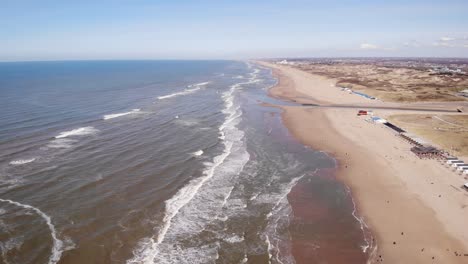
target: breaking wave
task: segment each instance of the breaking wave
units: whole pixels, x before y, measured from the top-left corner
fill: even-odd
[[[185,89],[185,90],[167,95],[156,97],[160,100],[166,99],[183,95],[185,95],[193,93],[199,90],[203,87],[209,84],[211,82],[204,82],[200,83],[194,84],[187,86],[187,89]]]
[[[26,164],[32,162],[36,160],[36,158],[32,158],[28,159],[21,159],[12,161],[8,164],[13,165],[21,165]]]
[[[74,136],[76,136],[91,135],[96,133],[100,131],[99,130],[94,128],[95,127],[83,127],[79,128],[68,131],[61,132],[61,133],[54,138],[58,139],[63,138]]]
[[[217,212],[212,211],[224,206],[227,198],[217,199],[214,203],[217,205],[205,204],[198,202],[193,202],[193,206],[187,206],[199,193],[199,190],[211,179],[216,176],[223,177],[227,175],[237,175],[242,171],[243,167],[249,159],[249,155],[243,145],[243,140],[244,134],[241,130],[237,129],[238,119],[242,113],[239,106],[234,105],[235,92],[240,87],[237,85],[232,85],[230,89],[223,94],[222,98],[225,106],[222,112],[226,115],[225,121],[219,128],[219,137],[224,147],[222,153],[215,157],[211,163],[207,163],[202,176],[192,180],[178,191],[174,196],[165,202],[165,212],[161,224],[158,228],[156,234],[151,237],[142,240],[134,252],[134,257],[126,262],[130,263],[191,263],[202,256],[212,255],[216,254],[216,249],[209,245],[196,249],[187,249],[177,251],[176,247],[178,236],[187,232],[192,233],[208,222],[204,221],[197,223],[191,221],[194,215],[199,215],[200,211],[209,210],[203,217],[209,219],[216,219]],[[231,161],[229,166],[222,166],[235,151],[236,158]],[[202,192],[214,199],[217,194]],[[181,210],[184,210],[180,217],[182,219],[177,219]],[[166,242],[169,231],[171,236],[167,242]],[[198,227],[190,226],[193,224],[198,225]],[[237,122],[233,121],[237,118]],[[183,258],[181,254],[185,255]]]
[[[196,156],[200,156],[204,153],[203,150],[198,150],[198,151],[191,153]]]
[[[50,231],[53,243],[51,254],[49,258],[49,264],[53,264],[57,263],[60,259],[62,254],[65,249],[64,244],[64,242],[57,237],[57,232],[54,225],[53,224],[50,217],[39,209],[30,205],[24,204],[14,201],[6,199],[0,199],[1,202],[5,202],[25,209],[34,211],[36,213],[42,218],[44,219]]]
[[[265,229],[265,233],[263,234],[265,243],[267,246],[267,251],[269,259],[269,263],[295,263],[292,256],[290,245],[283,243],[289,239],[280,234],[279,230],[287,230],[289,223],[289,217],[292,213],[290,205],[288,201],[287,196],[300,179],[301,179],[305,176],[303,175],[293,179],[287,184],[281,188],[281,192],[275,195],[278,198],[271,211],[267,215],[267,219],[268,223]]]
[[[128,112],[120,113],[105,115],[103,116],[103,120],[106,120],[120,117],[128,115],[133,114],[140,112],[140,109],[132,109],[132,110]]]

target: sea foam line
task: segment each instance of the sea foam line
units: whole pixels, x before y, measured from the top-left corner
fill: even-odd
[[[3,202],[9,203],[16,206],[26,209],[32,210],[34,211],[45,220],[48,227],[51,233],[51,234],[53,241],[53,245],[51,255],[49,259],[49,264],[53,264],[57,263],[60,259],[63,251],[64,249],[64,244],[62,240],[61,240],[57,237],[57,233],[54,225],[53,225],[50,217],[39,209],[30,205],[24,204],[14,201],[7,199],[1,199],[0,197],[0,201]]]
[[[274,263],[284,263],[280,258],[280,250],[278,244],[279,242],[277,236],[277,232],[279,217],[273,224],[271,227],[271,217],[276,215],[282,211],[282,206],[286,204],[289,205],[287,200],[287,196],[291,191],[294,186],[306,175],[304,173],[303,175],[293,178],[283,190],[279,197],[279,198],[272,208],[270,212],[265,216],[268,222],[266,231],[264,235],[265,239],[265,242],[267,246],[267,251],[269,259],[268,258],[268,263],[272,263],[272,261],[277,261]],[[273,244],[270,239],[270,234],[273,241]],[[317,173],[317,169],[313,172],[313,173]]]
[[[199,90],[204,86],[205,86],[211,82],[201,82],[203,83],[193,84],[186,87],[188,88],[182,91],[178,92],[177,92],[167,95],[156,97],[160,100],[161,100],[178,96],[183,95],[185,95],[193,93]]]
[[[233,141],[227,140],[225,130],[228,124],[237,113],[238,108],[233,108],[234,93],[237,89],[239,84],[235,85],[232,85],[229,90],[223,93],[222,99],[223,97],[225,107],[222,111],[226,116],[224,123],[219,128],[219,137],[224,145],[224,149],[222,153],[214,158],[212,162],[207,164],[202,176],[191,181],[183,187],[172,197],[165,202],[165,214],[163,218],[162,225],[156,235],[144,241],[140,245],[134,252],[134,257],[126,262],[129,263],[153,263],[159,252],[158,246],[163,242],[168,231],[171,226],[173,218],[179,213],[179,211],[193,199],[203,185],[214,176],[216,170],[226,159],[231,153],[234,143]]]
[[[78,136],[95,134],[95,133],[99,132],[99,130],[94,128],[95,127],[82,127],[80,128],[75,129],[67,131],[66,131],[59,133],[60,134],[55,137],[57,139],[64,138],[72,136]]]
[[[26,164],[32,162],[36,160],[36,158],[32,158],[28,159],[21,159],[12,161],[8,164],[13,165],[21,165]]]
[[[132,109],[132,110],[128,112],[120,113],[105,115],[103,116],[103,120],[106,120],[115,118],[128,115],[133,114],[140,112],[140,109]]]
[[[137,255],[126,263],[153,263],[154,260],[158,253],[157,246],[163,242],[165,236],[171,225],[171,221],[177,214],[181,208],[191,201],[198,191],[206,181],[213,177],[214,172],[219,165],[223,163],[226,158],[230,153],[229,151],[232,147],[232,143],[229,144],[225,144],[225,151],[220,155],[215,157],[213,164],[208,170],[204,172],[204,176],[193,180],[188,184],[182,188],[171,198],[165,202],[166,212],[163,220],[163,224],[156,237],[152,237],[149,242],[150,247],[137,251],[141,254],[134,254]]]
[[[353,204],[353,209],[352,216],[359,222],[361,231],[362,231],[363,235],[366,245],[362,245],[361,248],[364,254],[365,253],[366,253],[369,248],[373,249],[373,243],[371,238],[369,238],[366,232],[369,228],[362,217],[357,216],[357,211],[356,204],[354,200],[351,195],[351,191],[349,187],[347,186],[346,186],[352,202]]]

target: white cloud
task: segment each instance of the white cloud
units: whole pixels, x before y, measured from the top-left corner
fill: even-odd
[[[455,47],[455,45],[450,43],[444,42],[438,41],[440,42],[434,42],[432,45],[436,47]]]
[[[361,50],[362,49],[366,49],[369,50],[378,49],[378,46],[374,45],[375,44],[364,43],[360,45]]]
[[[454,41],[455,39],[456,38],[446,37],[441,37],[440,40],[441,41],[445,42],[450,41]]]
[[[421,45],[420,43],[414,40],[411,40],[411,41],[403,43],[403,46],[408,47],[420,47]]]

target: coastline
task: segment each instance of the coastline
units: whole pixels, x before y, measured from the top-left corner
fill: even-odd
[[[468,198],[463,191],[456,191],[451,187],[453,179],[444,175],[453,173],[434,160],[420,160],[410,153],[408,144],[400,140],[389,131],[356,117],[356,109],[317,108],[296,106],[280,106],[283,110],[282,118],[285,125],[301,143],[326,152],[338,161],[337,177],[350,187],[353,198],[356,202],[358,214],[362,217],[371,230],[377,245],[373,249],[368,262],[373,263],[381,262],[392,263],[467,263],[468,233],[464,227],[463,219],[468,219],[468,214],[465,208]],[[300,103],[311,103],[386,104],[383,102],[367,101],[363,98],[343,93],[333,86],[333,80],[285,67],[262,62],[256,62],[263,66],[271,68],[279,83],[268,91],[272,97]],[[384,116],[387,111],[381,111]]]

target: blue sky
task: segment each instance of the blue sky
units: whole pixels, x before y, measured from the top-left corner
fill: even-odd
[[[0,0],[0,61],[31,60],[97,59],[217,59],[275,57],[405,56],[468,57],[468,0],[405,0],[338,0],[319,1],[291,0],[249,1],[245,0],[229,1],[190,1],[108,0],[52,1]]]

